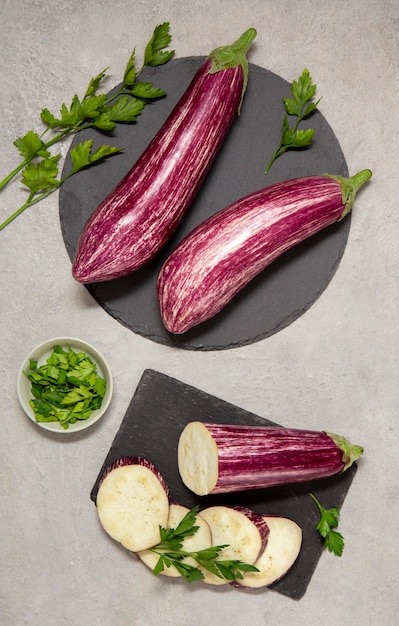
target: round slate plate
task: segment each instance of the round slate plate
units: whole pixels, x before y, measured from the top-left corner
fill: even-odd
[[[264,170],[281,137],[282,121],[285,111],[282,99],[291,96],[290,84],[275,74],[250,63],[248,86],[240,114],[234,122],[218,156],[200,191],[170,242],[153,262],[125,278],[86,286],[93,298],[115,319],[135,332],[155,342],[189,350],[216,350],[241,346],[261,340],[277,332],[293,322],[313,304],[329,284],[344,252],[350,228],[350,216],[284,254],[257,277],[217,316],[180,336],[173,336],[164,328],[159,311],[156,293],[156,279],[161,265],[178,242],[201,221],[235,200],[253,191],[285,179],[327,173],[348,176],[348,171],[344,156],[332,129],[319,111],[315,111],[300,127],[316,129],[314,143],[309,149],[287,152],[276,161],[266,177]],[[188,57],[174,60],[158,68],[146,68],[141,78],[164,89],[168,96],[146,107],[137,124],[118,126],[111,136],[90,130],[80,132],[71,145],[93,138],[95,148],[104,143],[124,147],[124,152],[73,176],[60,189],[60,220],[65,246],[72,262],[80,233],[88,217],[131,167],[159,129],[190,82],[204,57]],[[67,154],[63,176],[70,171],[70,160]]]

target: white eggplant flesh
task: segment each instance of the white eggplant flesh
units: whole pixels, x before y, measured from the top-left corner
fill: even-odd
[[[152,547],[160,542],[160,533],[159,526],[165,527],[168,523],[169,509],[169,491],[162,477],[156,468],[148,461],[139,457],[126,457],[115,462],[106,472],[99,485],[96,501],[98,516],[103,529],[116,541],[122,544],[126,549],[136,552]]]
[[[245,507],[232,507],[217,505],[202,510],[200,515],[209,525],[212,537],[212,546],[226,545],[218,556],[218,561],[229,560],[239,560],[252,566],[262,553],[267,545],[269,530],[267,525],[262,516],[255,513]],[[231,582],[201,568],[200,568],[204,575],[203,582],[212,585],[222,585]]]
[[[195,534],[184,538],[182,546],[182,550],[189,552],[195,552],[209,548],[212,544],[212,538],[210,529],[208,523],[201,516],[197,514],[195,524],[198,528]],[[185,506],[174,503],[170,505],[168,523],[168,528],[176,528],[186,514],[189,513],[189,509]],[[158,562],[159,556],[150,550],[138,551],[138,556],[143,563],[153,570]],[[180,572],[172,565],[163,570],[160,574],[170,577],[181,577]],[[192,557],[187,557],[182,562],[197,568],[197,562]]]
[[[234,581],[233,585],[240,588],[255,589],[269,586],[281,579],[288,573],[296,561],[301,549],[302,543],[302,530],[299,525],[290,519],[278,516],[264,516],[263,518],[269,529],[268,541],[265,549],[257,560],[254,565],[260,571],[256,572],[245,572],[242,579]]]

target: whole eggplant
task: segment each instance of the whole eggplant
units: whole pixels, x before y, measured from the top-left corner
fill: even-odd
[[[252,193],[237,201],[208,218],[189,233],[165,261],[158,276],[157,287],[160,310],[163,322],[167,330],[176,334],[181,334],[216,315],[253,278],[274,260],[287,250],[342,218],[351,211],[356,192],[371,175],[371,170],[362,170],[351,178],[327,175],[303,177],[278,183]]]
[[[142,155],[109,195],[100,204],[88,220],[80,236],[72,269],[73,277],[82,284],[110,280],[127,275],[151,260],[170,238],[200,187],[234,119],[239,111],[247,83],[248,73],[247,52],[257,32],[251,27],[232,45],[215,49],[202,64],[185,92],[163,125]]]

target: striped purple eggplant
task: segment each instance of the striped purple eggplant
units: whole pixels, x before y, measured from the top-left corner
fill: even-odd
[[[341,219],[351,211],[356,192],[371,176],[370,170],[363,170],[350,178],[326,175],[300,178],[275,184],[250,194],[226,207],[203,222],[187,235],[166,260],[160,271],[157,282],[160,311],[166,330],[176,334],[181,334],[216,315],[246,284],[281,254],[312,235]]]
[[[197,422],[190,422],[181,433],[178,444],[178,467],[182,481],[190,490],[199,495],[240,491],[308,481],[325,478],[344,472],[363,454],[363,447],[352,444],[343,437],[332,433],[270,426],[228,425]]]
[[[81,234],[72,268],[73,277],[81,283],[88,283],[110,280],[129,274],[151,260],[170,238],[200,187],[234,119],[239,111],[246,87],[248,75],[248,63],[245,55],[257,33],[254,29],[248,29],[234,44],[216,49],[204,61],[185,92],[159,131],[140,157],[111,193],[100,204],[86,223]]]

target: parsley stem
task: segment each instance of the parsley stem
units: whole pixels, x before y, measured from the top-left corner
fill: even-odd
[[[70,176],[121,150],[110,146],[101,146],[91,155],[92,140],[84,141],[73,149],[74,154],[72,171],[62,180],[57,180],[58,172],[57,162],[61,154],[52,156],[49,149],[56,144],[82,130],[93,128],[103,131],[112,131],[117,122],[135,122],[142,109],[148,102],[164,96],[163,90],[155,88],[152,83],[136,82],[139,76],[146,66],[155,67],[168,62],[174,55],[174,50],[165,50],[170,42],[169,21],[156,27],[145,51],[145,60],[138,72],[135,67],[135,50],[131,55],[125,70],[122,82],[112,95],[102,94],[98,95],[97,91],[102,80],[106,74],[106,69],[91,80],[82,101],[75,95],[70,106],[63,104],[60,110],[60,119],[56,118],[48,109],[42,109],[41,120],[46,126],[40,134],[30,129],[23,137],[19,137],[13,142],[22,157],[21,162],[0,181],[0,192],[22,171],[22,183],[29,189],[29,195],[24,204],[5,220],[0,226],[0,232],[27,208],[38,202],[60,187]],[[128,105],[126,96],[132,96]]]
[[[274,162],[279,156],[285,152],[286,148],[284,147],[280,147],[274,152],[266,168],[264,173],[267,174],[268,174],[269,171]]]
[[[60,187],[64,183],[78,171],[72,171],[59,181],[55,185],[38,195],[37,196],[37,192],[33,191],[30,192],[28,197],[24,204],[11,215],[2,223],[0,225],[0,231],[4,229],[7,225],[15,219],[24,211],[31,206],[39,202],[50,195]]]
[[[4,221],[4,222],[0,224],[0,231],[2,230],[25,210],[34,203],[33,200],[34,194],[35,196],[34,192],[31,192],[28,197],[28,198],[24,204]],[[34,202],[39,201],[40,198],[37,198]]]
[[[4,222],[0,224],[0,231],[2,230],[28,208],[32,206],[46,197],[55,191],[60,186],[61,182],[57,186],[38,195],[34,191],[30,192],[28,197],[25,203],[5,220]]]
[[[275,160],[286,151],[291,149],[306,148],[312,144],[314,129],[302,130],[298,129],[300,123],[316,109],[320,101],[314,102],[313,100],[316,90],[316,85],[312,85],[312,80],[308,70],[305,68],[297,81],[293,81],[291,85],[292,98],[282,98],[286,111],[283,121],[281,139],[280,144],[273,154],[265,170],[265,174],[267,174]],[[296,121],[291,127],[288,120],[288,116],[296,116]]]
[[[42,149],[47,150],[57,143],[74,133],[94,127],[94,122],[87,122],[87,119],[83,119],[76,125],[69,127],[58,133],[46,142],[43,143]],[[5,188],[8,183],[29,163],[39,155],[33,154],[26,158],[0,182],[0,191]],[[124,81],[117,92],[108,98],[105,103],[105,107],[110,104],[116,99],[122,95],[131,95],[131,92],[126,85]],[[51,129],[51,127],[46,127],[41,135],[42,139]],[[140,75],[145,67],[144,63],[140,70],[136,74],[136,80]],[[7,224],[5,223],[0,226],[0,230]],[[22,206],[18,213],[23,210]]]
[[[33,154],[26,158],[0,182],[0,191],[4,189],[9,182],[27,165],[31,162],[39,155]],[[51,147],[55,144],[59,142],[63,139],[68,135],[79,130],[79,127],[72,127],[74,128],[69,128],[59,133],[47,142],[43,144],[42,149],[45,150]],[[42,135],[43,136],[49,129],[47,128]],[[90,123],[87,128],[93,126]]]
[[[94,122],[87,122],[87,119],[83,119],[76,125],[69,127],[58,133],[46,142],[43,143],[42,150],[47,150],[57,143],[74,133],[94,127]],[[26,158],[0,182],[0,191],[6,187],[6,186],[21,170],[38,156],[37,154],[33,154]],[[130,91],[127,88],[124,82],[117,92],[106,100],[105,105],[109,105],[110,104],[121,95],[131,95]],[[26,208],[32,204],[29,200],[14,214],[0,226],[0,231],[3,228]],[[41,135],[42,138],[52,129],[48,126]],[[140,75],[145,66],[143,66],[138,73],[137,71],[137,77]]]
[[[25,165],[31,161],[31,158],[28,158],[23,161],[0,182],[0,191],[25,167]]]
[[[302,116],[297,119],[295,124],[292,128],[292,138],[290,142],[286,143],[280,145],[278,149],[276,149],[271,158],[266,168],[264,173],[267,174],[276,159],[280,156],[286,151],[291,148],[294,143],[294,138],[296,133],[298,129],[299,123],[303,120]]]

